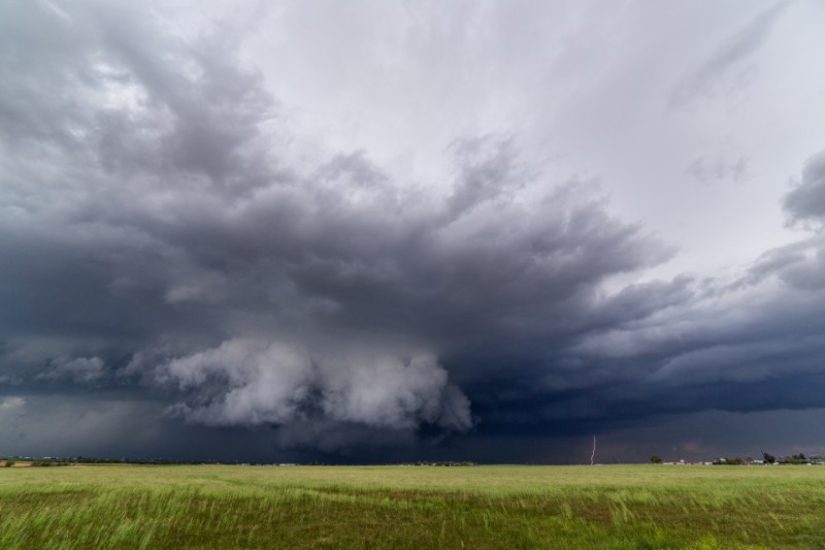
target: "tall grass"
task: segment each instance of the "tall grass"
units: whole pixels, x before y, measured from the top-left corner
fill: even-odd
[[[825,467],[701,467],[633,466],[561,467],[487,466],[454,468],[389,466],[382,467],[92,466],[0,469],[0,549],[311,548],[698,548],[824,548],[825,542]]]

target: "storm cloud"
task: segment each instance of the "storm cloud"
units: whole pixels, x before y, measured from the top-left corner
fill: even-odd
[[[0,14],[0,308],[0,415],[16,417],[13,432],[24,446],[26,429],[43,437],[51,398],[55,411],[89,407],[100,412],[101,442],[77,426],[74,440],[108,453],[129,448],[117,427],[142,433],[148,449],[180,456],[214,456],[209,434],[255,456],[272,456],[284,449],[315,449],[368,459],[398,448],[450,453],[496,437],[567,437],[643,426],[662,415],[721,410],[740,412],[822,408],[825,316],[824,246],[818,229],[825,215],[823,154],[808,148],[799,178],[774,205],[801,231],[726,273],[666,271],[683,246],[614,205],[619,196],[609,171],[564,168],[537,157],[535,136],[518,128],[455,125],[429,169],[405,169],[406,162],[372,150],[369,137],[348,147],[317,132],[279,92],[278,78],[248,40],[267,25],[257,12],[229,14],[220,3],[204,6],[205,14],[182,18],[178,8],[89,1],[68,5],[46,2],[9,3]],[[778,4],[733,20],[742,30],[669,93],[663,78],[659,106],[685,106],[710,90],[710,81],[758,52],[786,7]],[[690,154],[672,169],[675,178],[690,174],[708,184],[730,176],[740,185],[762,173],[749,155],[719,151],[709,156]],[[434,151],[387,126],[387,141],[402,151]],[[193,442],[186,453],[169,438]],[[267,17],[299,17],[291,9]]]
[[[825,215],[825,151],[823,151],[808,160],[803,170],[801,179],[785,197],[783,202],[783,206],[788,216],[788,221],[792,224],[810,222],[820,227]]]

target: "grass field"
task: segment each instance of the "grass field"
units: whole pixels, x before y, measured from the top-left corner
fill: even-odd
[[[825,548],[825,467],[605,466],[486,466],[462,467],[408,466],[358,467],[178,466],[87,465],[45,468],[0,468],[0,549],[169,548],[363,548],[367,549],[483,548]]]

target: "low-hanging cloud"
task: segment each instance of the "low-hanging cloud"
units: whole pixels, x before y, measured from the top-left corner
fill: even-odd
[[[448,381],[448,373],[430,356],[416,356],[406,361],[396,357],[313,357],[308,350],[301,350],[287,345],[243,339],[226,341],[216,348],[173,360],[159,368],[158,375],[162,383],[175,384],[179,390],[192,392],[188,402],[173,407],[173,411],[183,414],[188,420],[213,425],[232,425],[285,424],[316,419],[394,429],[413,429],[423,422],[452,430],[466,431],[471,425],[469,402],[462,392]]]

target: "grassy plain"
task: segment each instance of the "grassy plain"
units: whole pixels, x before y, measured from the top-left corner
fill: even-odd
[[[62,549],[305,548],[414,549],[437,548],[698,548],[825,548],[825,466],[730,467],[690,466],[477,466],[471,467],[393,466],[372,467],[166,466],[83,465],[45,468],[0,468],[0,549]]]

